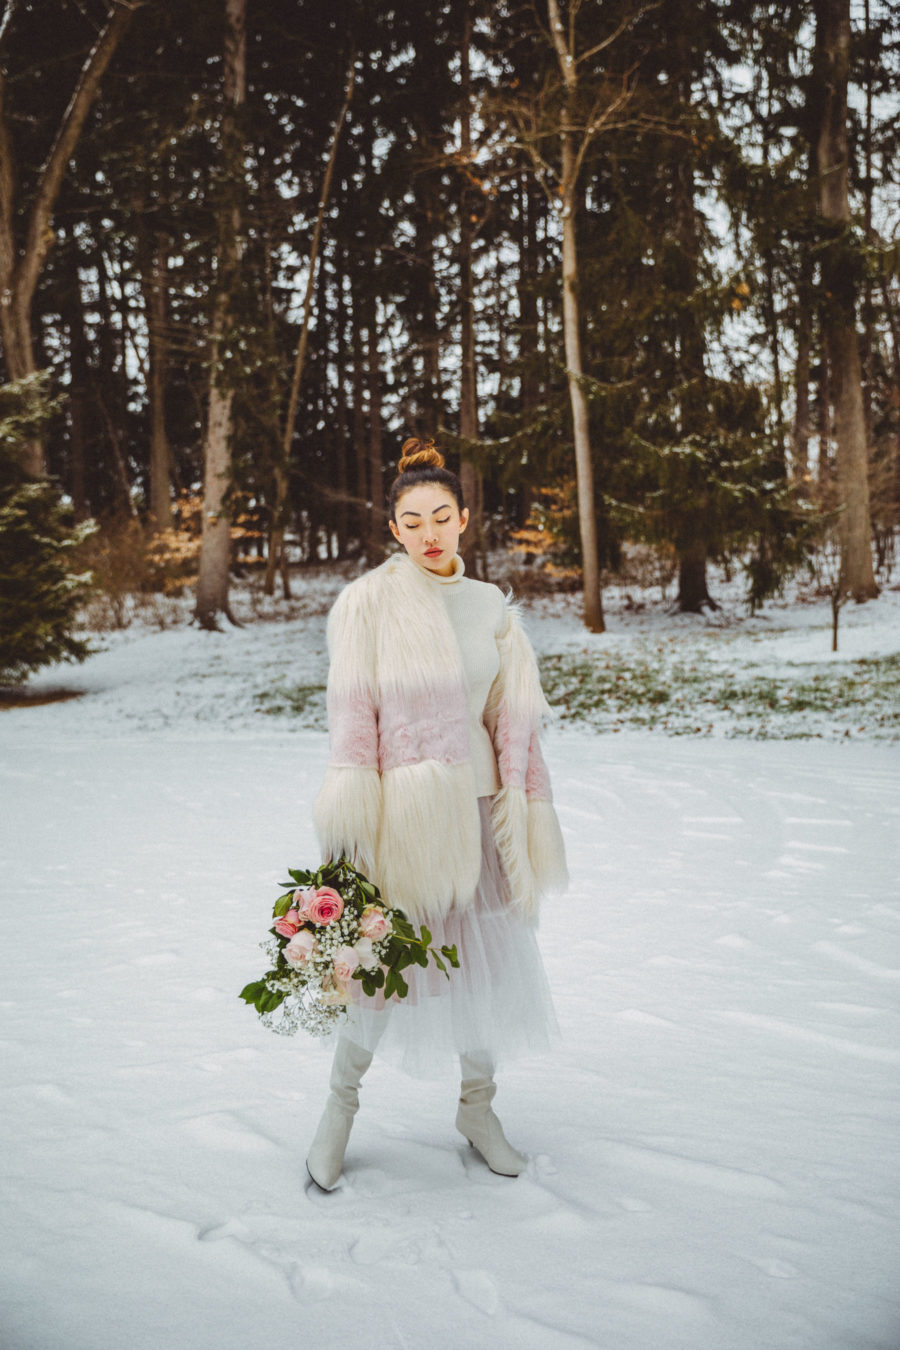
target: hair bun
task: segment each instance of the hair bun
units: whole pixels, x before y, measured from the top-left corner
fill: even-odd
[[[443,468],[445,463],[444,457],[435,446],[433,438],[424,442],[415,437],[410,437],[402,445],[398,471],[401,474],[413,469],[431,467]]]

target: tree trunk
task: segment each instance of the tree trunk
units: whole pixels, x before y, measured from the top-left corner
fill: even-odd
[[[421,197],[417,198],[416,229],[416,255],[424,274],[421,290],[422,306],[417,343],[422,359],[422,382],[420,400],[420,425],[416,427],[416,433],[425,439],[435,436],[442,421],[442,391],[440,361],[441,341],[439,326],[439,304],[438,285],[435,270],[435,244],[436,224],[440,209],[440,202],[433,182],[429,178],[424,184],[417,182],[417,190]]]
[[[224,107],[222,120],[223,204],[220,212],[216,286],[211,337],[211,366],[208,419],[204,458],[204,490],[203,527],[194,619],[205,629],[216,630],[220,613],[235,623],[228,600],[231,543],[230,534],[231,519],[227,499],[232,473],[231,447],[233,390],[231,373],[223,370],[223,356],[233,329],[232,299],[240,257],[238,233],[240,221],[237,188],[242,169],[243,153],[235,112],[244,102],[246,87],[246,0],[225,0]]]
[[[68,488],[73,504],[75,519],[81,522],[90,516],[86,468],[89,436],[89,392],[92,386],[88,338],[85,330],[83,300],[79,272],[79,252],[76,232],[70,231],[66,244],[65,255],[67,279],[59,294],[60,315],[68,337],[68,368],[70,382],[66,407],[69,429],[70,458]]]
[[[816,34],[812,88],[820,104],[816,148],[820,212],[829,234],[821,253],[821,274],[824,299],[823,325],[831,369],[831,394],[835,416],[836,476],[840,503],[841,581],[842,591],[859,601],[878,595],[872,562],[866,422],[856,318],[857,302],[848,179],[848,89],[851,32],[850,0],[815,0]]]
[[[36,286],[55,238],[51,221],[61,185],[102,78],[116,48],[132,20],[136,6],[117,2],[108,13],[108,20],[87,57],[48,156],[41,169],[30,208],[23,213],[17,199],[17,181],[5,75],[0,67],[0,335],[3,341],[7,378],[13,381],[34,373],[36,366],[31,327],[32,304]],[[26,447],[22,463],[28,473],[38,477],[46,471],[43,443],[33,440]],[[25,219],[24,243],[16,239],[16,221],[24,213]]]
[[[700,613],[706,607],[717,609],[718,605],[709,594],[706,569],[707,565],[707,548],[703,541],[697,540],[679,551],[679,575],[678,608],[681,613]]]
[[[371,291],[367,306],[367,366],[369,411],[368,464],[372,503],[369,521],[369,534],[366,551],[367,560],[370,566],[375,566],[383,560],[385,551],[385,528],[382,439],[382,398],[377,315],[377,297]]]
[[[335,391],[336,407],[335,413],[336,455],[335,474],[337,495],[335,522],[335,531],[337,538],[337,558],[342,559],[346,556],[349,531],[349,501],[347,387],[347,309],[344,282],[344,250],[339,248],[336,263],[336,280],[337,300],[335,320],[336,332],[336,387]]]
[[[161,232],[156,235],[152,256],[150,276],[146,279],[145,290],[148,312],[149,346],[150,457],[149,488],[149,510],[152,523],[156,530],[167,530],[172,524],[170,481],[170,450],[166,426],[167,341],[166,336],[167,312],[167,239]]]
[[[673,208],[674,226],[681,257],[680,312],[677,324],[679,399],[679,434],[685,439],[702,430],[707,419],[705,368],[706,342],[703,325],[692,302],[698,286],[698,264],[699,250],[696,196],[696,165],[691,141],[677,152],[673,168]],[[706,574],[710,533],[707,492],[703,488],[690,505],[682,508],[684,518],[678,540],[679,576],[678,608],[682,612],[697,612],[706,604],[712,605]],[[691,6],[680,4],[676,9],[677,29],[673,42],[673,80],[680,117],[689,130],[693,124],[694,42],[686,17]]]
[[[463,441],[475,442],[478,436],[476,351],[475,346],[473,253],[475,211],[469,179],[472,154],[471,133],[471,87],[470,68],[471,8],[469,0],[464,0],[461,54],[460,157],[463,164],[459,197],[459,271],[461,356],[459,430]],[[470,509],[469,525],[462,539],[462,549],[470,576],[477,578],[482,575],[482,535],[479,505],[480,489],[479,474],[476,464],[464,448],[459,473],[464,498]]]
[[[573,425],[579,522],[584,590],[583,613],[585,626],[592,632],[605,632],[602,600],[592,454],[590,440],[588,407],[582,384],[583,369],[581,349],[576,228],[578,166],[573,132],[569,129],[576,121],[577,63],[566,39],[556,0],[547,0],[551,33],[567,93],[563,128],[560,133],[561,145],[560,199],[563,237],[562,264],[564,342]]]
[[[281,458],[275,469],[275,499],[273,525],[270,540],[270,554],[266,577],[266,594],[274,593],[274,568],[279,566],[285,600],[290,597],[289,572],[285,547],[285,515],[289,489],[289,466],[297,413],[308,348],[312,302],[316,283],[319,253],[325,213],[327,207],[341,133],[351,102],[355,80],[355,54],[349,62],[345,97],[333,130],[329,155],[318,205],[317,216],[310,248],[301,326],[296,352],[288,405],[282,437]]]
[[[804,247],[797,294],[798,310],[796,329],[796,361],[794,378],[795,406],[792,441],[792,465],[794,479],[802,481],[807,478],[809,471],[809,444],[811,432],[810,383],[811,371],[812,329],[811,319],[812,305],[810,265],[807,251]]]
[[[365,552],[369,529],[370,495],[368,485],[368,465],[364,397],[365,383],[364,359],[361,328],[360,297],[351,289],[351,334],[352,376],[352,436],[354,451],[355,477],[355,526],[361,552]]]

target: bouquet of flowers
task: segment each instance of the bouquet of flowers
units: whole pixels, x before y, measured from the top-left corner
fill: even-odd
[[[274,906],[274,922],[268,940],[260,944],[271,960],[271,967],[260,980],[247,985],[239,996],[256,1009],[266,1026],[281,1034],[294,1034],[299,1026],[314,1035],[325,1036],[347,1016],[348,1006],[355,1000],[383,993],[384,999],[403,999],[409,992],[402,971],[413,963],[426,968],[430,956],[449,979],[448,965],[459,968],[456,946],[443,945],[438,953],[431,945],[432,935],[423,924],[417,932],[402,910],[389,908],[373,883],[343,858],[325,864],[315,872],[289,869],[290,882],[281,883],[284,891]]]

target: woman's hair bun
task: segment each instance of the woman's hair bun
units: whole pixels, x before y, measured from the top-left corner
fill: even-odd
[[[402,474],[410,470],[431,467],[443,468],[445,461],[443,456],[435,446],[433,438],[424,442],[415,437],[410,437],[403,444],[401,450],[401,457],[398,464],[398,473]]]

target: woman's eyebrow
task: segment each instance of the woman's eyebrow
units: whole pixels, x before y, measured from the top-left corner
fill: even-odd
[[[421,518],[421,513],[410,510],[401,512],[401,518],[405,516],[413,516],[417,518]],[[431,515],[437,515],[439,512],[451,509],[447,506],[442,506],[432,511]]]

